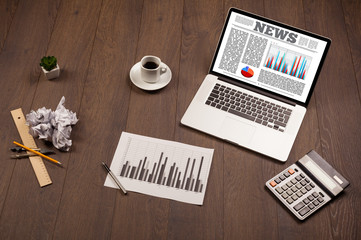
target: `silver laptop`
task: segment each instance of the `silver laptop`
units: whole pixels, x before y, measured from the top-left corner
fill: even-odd
[[[230,8],[209,72],[200,87],[181,120],[182,124],[268,156],[281,161],[286,161],[288,157],[305,114],[312,93],[331,42],[330,39],[253,14],[234,8]]]

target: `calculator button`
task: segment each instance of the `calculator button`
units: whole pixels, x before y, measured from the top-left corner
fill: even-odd
[[[303,201],[305,205],[306,204],[310,203],[310,202],[306,197]]]
[[[309,212],[311,210],[307,207],[306,207],[302,209],[299,213],[302,217],[303,216]]]
[[[307,190],[304,188],[303,187],[300,191],[304,194],[307,193]]]
[[[290,176],[290,173],[289,172],[285,172],[284,175],[286,178]]]
[[[300,174],[300,175],[303,179],[305,177],[303,173]]]
[[[303,180],[299,183],[303,186],[305,186],[307,184],[305,180]]]
[[[290,182],[289,181],[286,185],[289,187],[292,187],[294,185]]]
[[[316,207],[311,203],[307,206],[311,209],[314,209]]]
[[[312,188],[308,185],[304,188],[308,191],[310,191]]]
[[[282,188],[283,190],[287,190],[289,188],[285,185],[283,185]]]
[[[296,172],[292,169],[289,169],[288,171],[291,175],[295,173]]]
[[[311,195],[307,197],[309,198],[308,199],[311,201],[315,198]]]
[[[290,197],[293,193],[291,190],[288,190],[287,193]]]
[[[298,182],[299,181],[302,179],[300,176],[296,176],[295,178]]]
[[[303,194],[299,191],[295,194],[299,197],[303,196]]]
[[[324,201],[323,198],[319,197],[316,199],[321,203]]]
[[[291,182],[292,184],[296,184],[298,182],[294,179],[292,179]]]
[[[292,204],[293,202],[292,198],[288,198],[287,201],[289,204]]]
[[[278,184],[282,181],[278,178],[277,178],[273,180]]]
[[[312,192],[313,197],[317,198],[319,196],[318,193],[314,192],[313,194]]]
[[[299,198],[295,195],[292,195],[292,199],[295,201]]]
[[[274,187],[278,184],[274,181],[271,181],[270,184],[273,188]]]
[[[285,180],[285,176],[281,175],[279,177],[282,181]]]
[[[297,183],[296,186],[299,190],[300,189],[302,188],[302,185],[299,183]]]
[[[296,192],[298,189],[294,186],[290,189],[294,192]]]
[[[307,178],[305,178],[305,181],[308,183],[311,181]]]
[[[283,190],[279,187],[275,188],[275,190],[280,194],[284,193],[283,192]]]
[[[296,205],[294,207],[295,210],[298,211],[306,205],[302,202],[301,202]]]
[[[318,204],[320,203],[316,200],[315,199],[312,203],[316,206],[320,205]]]
[[[282,196],[285,200],[288,196],[288,195],[286,192],[282,194]]]
[[[312,183],[310,183],[310,186],[313,188],[316,186]]]

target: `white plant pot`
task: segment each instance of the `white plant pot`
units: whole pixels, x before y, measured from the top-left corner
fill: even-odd
[[[60,68],[58,64],[57,63],[57,67],[54,69],[53,69],[50,71],[45,70],[43,67],[41,67],[44,73],[48,80],[53,79],[59,77],[60,73]]]

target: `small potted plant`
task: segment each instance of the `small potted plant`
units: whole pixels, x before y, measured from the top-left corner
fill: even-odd
[[[44,56],[41,60],[40,65],[42,69],[48,80],[59,77],[60,73],[60,69],[58,64],[57,63],[57,58],[53,56]]]

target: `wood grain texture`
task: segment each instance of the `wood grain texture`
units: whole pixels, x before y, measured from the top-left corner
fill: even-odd
[[[159,57],[166,64],[167,64],[172,72],[172,79],[168,86],[162,89],[149,93],[134,86],[131,87],[131,91],[127,121],[127,126],[124,130],[133,133],[170,140],[174,140],[175,116],[177,98],[176,97],[176,88],[178,81],[178,65],[180,50],[181,24],[183,5],[182,1],[165,2],[160,0],[158,1],[144,1],[141,18],[137,51],[133,58],[133,63],[128,65],[128,70],[134,64],[140,61],[143,56],[148,55],[154,55]],[[127,239],[166,239],[167,235],[169,206],[168,200],[132,193],[126,198],[118,198],[116,205],[117,210],[114,216],[114,222],[112,236],[116,239],[122,238]],[[141,232],[139,223],[143,224]]]
[[[215,150],[212,162],[212,169],[210,175],[203,207],[175,203],[171,203],[169,218],[168,239],[222,239],[224,223],[223,220],[223,178],[222,143],[214,138],[210,138],[201,133],[188,128],[184,126],[179,125],[180,120],[198,88],[206,75],[213,55],[222,26],[224,18],[222,1],[211,1],[203,2],[185,1],[183,13],[182,48],[180,59],[180,71],[179,75],[177,112],[176,139],[178,141],[203,147],[214,148]]]
[[[357,84],[359,92],[359,96],[361,96],[361,47],[360,43],[361,35],[361,2],[356,0],[345,0],[340,3],[342,3],[343,11],[345,19],[345,23],[347,31],[347,36],[350,47],[355,74],[357,80]]]
[[[306,2],[307,10],[306,25],[308,29],[330,37],[333,41],[321,75],[322,80],[318,83],[318,87],[315,92],[317,108],[320,124],[320,131],[322,152],[323,156],[351,182],[351,186],[348,190],[346,196],[341,197],[330,204],[328,217],[330,220],[332,228],[325,228],[333,238],[342,238],[342,232],[348,232],[350,238],[356,237],[358,229],[356,223],[360,221],[360,215],[354,214],[354,209],[360,209],[360,201],[356,200],[361,190],[356,185],[360,180],[360,174],[361,166],[358,160],[361,153],[359,146],[361,131],[360,125],[361,113],[360,99],[357,89],[357,84],[353,70],[352,61],[346,33],[345,32],[345,24],[341,5],[339,1],[320,1],[318,2]],[[315,16],[320,16],[316,19],[315,20]],[[339,64],[340,67],[334,65]],[[356,186],[352,186],[354,182]],[[350,214],[343,214],[346,212]]]
[[[6,0],[8,1],[1,1],[0,4],[0,23],[1,21],[0,28],[0,53],[2,49],[5,41],[15,13],[17,8],[18,2],[20,1],[16,0],[18,1]]]
[[[360,2],[352,0],[305,0],[301,1],[283,0],[260,1],[212,0],[129,1],[125,0],[35,0],[2,0],[0,4],[0,146],[0,239],[265,239],[359,239],[361,235],[361,192],[360,188],[361,156],[360,43]],[[180,120],[209,69],[227,12],[230,7],[236,7],[332,38],[332,44],[301,127],[287,162],[281,163],[259,154],[231,144],[181,125]],[[197,206],[131,192],[125,197],[117,190],[104,187],[106,173],[100,163],[104,161],[110,165],[122,131],[186,143],[215,149],[203,206]],[[54,158],[64,163],[64,169],[45,162],[54,184],[40,189],[28,159],[12,161],[8,158],[11,141],[20,139],[9,111],[21,107],[25,114],[44,106],[54,110],[63,95],[66,99],[65,106],[76,113],[80,120],[74,128],[71,137],[74,142],[70,152],[56,151]],[[296,161],[313,148],[351,182],[346,191],[304,222],[299,221],[263,186],[267,180]],[[172,70],[172,81],[163,89],[151,92],[143,91],[130,83],[129,72],[132,66],[147,54],[159,56]],[[48,82],[40,70],[39,61],[44,54],[57,56],[62,71],[59,78]],[[55,148],[42,141],[36,140],[37,146]]]
[[[49,191],[44,189],[40,189],[33,171],[28,160],[18,162],[8,159],[9,149],[13,140],[20,141],[20,137],[10,115],[10,111],[20,107],[27,113],[30,109],[33,97],[36,90],[40,69],[38,68],[40,59],[39,56],[46,50],[56,15],[57,1],[33,3],[26,1],[21,1],[18,5],[2,51],[0,57],[0,69],[2,85],[2,93],[0,94],[1,108],[1,117],[2,123],[0,128],[2,145],[3,146],[0,151],[2,158],[0,189],[0,205],[1,209],[0,230],[0,238],[5,239],[15,239],[25,237],[42,239],[47,238],[52,231],[52,225],[55,221],[56,215],[47,211],[49,206],[53,206],[52,199]],[[27,227],[18,229],[18,225],[27,225]],[[36,183],[28,185],[23,183]]]
[[[81,72],[85,78],[79,79],[74,76],[69,81],[78,79],[79,82],[84,82],[84,91],[82,95],[73,97],[80,97],[79,112],[80,121],[74,132],[74,141],[80,144],[74,146],[69,160],[68,171],[64,185],[61,204],[53,239],[66,239],[74,237],[80,239],[106,239],[111,237],[114,205],[118,192],[103,187],[106,174],[102,168],[101,161],[107,162],[109,166],[118,141],[113,139],[119,139],[121,130],[125,128],[130,88],[127,81],[128,73],[128,66],[133,62],[129,56],[134,56],[137,42],[137,35],[132,34],[137,25],[133,18],[139,14],[139,2],[135,1],[131,4],[115,1],[100,1],[95,5],[81,4],[72,11],[78,12],[76,18],[80,15],[84,25],[90,24],[88,28],[93,29],[88,34],[84,33],[84,39],[77,39],[76,41],[89,41],[89,55],[83,61],[74,64],[75,68],[68,67],[69,75],[79,72],[76,68],[84,68]],[[88,23],[87,19],[92,13],[96,22]],[[120,8],[129,14],[121,14]],[[80,63],[85,62],[85,67]],[[73,221],[76,215],[76,222]],[[85,50],[81,50],[78,54]]]

